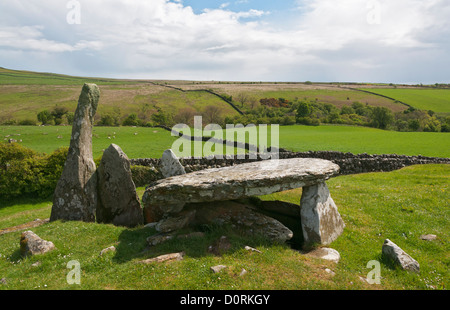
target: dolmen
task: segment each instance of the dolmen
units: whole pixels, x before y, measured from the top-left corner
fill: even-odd
[[[298,188],[303,188],[298,212],[302,230],[289,233],[289,230],[280,233],[287,240],[296,234],[302,234],[304,247],[316,245],[328,245],[342,233],[345,225],[331,196],[325,181],[339,174],[339,166],[328,160],[304,158],[294,158],[289,159],[259,161],[227,167],[210,169],[184,174],[177,175],[160,180],[147,187],[142,199],[144,210],[144,218],[147,223],[156,222],[156,228],[161,232],[167,232],[175,227],[182,228],[192,223],[201,224],[200,219],[206,217],[206,213],[219,208],[221,214],[234,206],[235,213],[238,221],[250,222],[248,226],[258,225],[258,221],[255,216],[244,216],[244,208],[240,201],[251,197],[265,195]],[[262,230],[270,231],[274,226],[272,220],[259,221]],[[221,219],[231,219],[229,214]]]

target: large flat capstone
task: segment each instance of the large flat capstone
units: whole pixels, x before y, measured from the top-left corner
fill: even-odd
[[[178,205],[188,203],[195,203],[230,200],[263,195],[312,185],[323,182],[339,173],[339,166],[327,160],[306,158],[295,158],[291,159],[269,160],[243,164],[229,167],[209,169],[172,177],[160,180],[147,187],[143,197],[144,206],[157,206]]]

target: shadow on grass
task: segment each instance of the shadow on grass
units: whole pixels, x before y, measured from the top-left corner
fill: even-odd
[[[229,227],[217,227],[203,226],[193,230],[177,232],[173,238],[155,246],[150,246],[147,242],[147,238],[159,234],[158,232],[151,228],[141,228],[124,230],[119,236],[119,243],[116,247],[115,255],[112,260],[117,263],[125,263],[132,260],[143,260],[167,254],[183,252],[190,257],[202,257],[213,254],[208,251],[208,248],[223,236],[227,236],[230,242],[231,246],[227,253],[231,253],[242,249],[246,246],[258,247],[262,245],[267,246],[273,244],[264,237],[246,235]],[[202,232],[203,236],[194,236],[186,238],[180,238],[181,235],[185,235],[192,232]]]

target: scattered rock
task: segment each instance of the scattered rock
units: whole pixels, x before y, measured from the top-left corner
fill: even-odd
[[[332,276],[335,276],[335,272],[328,268],[327,268],[324,270]]]
[[[243,276],[249,272],[247,270],[243,268],[240,273],[239,275],[240,277]]]
[[[432,234],[428,234],[426,235],[422,235],[421,234],[420,239],[428,241],[432,241],[436,239],[437,237],[437,236]]]
[[[36,262],[31,265],[33,267],[37,267],[41,265],[42,263],[39,261]]]
[[[7,285],[7,279],[5,278],[1,278],[0,280],[0,284],[5,285]]]
[[[385,257],[389,259],[395,263],[400,265],[402,269],[414,272],[420,272],[420,267],[419,263],[394,243],[388,239],[386,239],[382,247],[382,253]]]
[[[164,178],[166,178],[174,176],[186,174],[184,167],[183,167],[178,159],[174,153],[171,149],[169,149],[165,151],[164,152],[161,159],[161,167],[160,169],[162,174]]]
[[[43,254],[55,249],[54,243],[42,239],[32,231],[26,231],[21,234],[20,245],[20,254],[24,257],[34,255]]]
[[[144,220],[141,206],[132,177],[129,159],[119,146],[112,144],[104,151],[97,173],[98,177],[98,205],[96,213],[98,223],[111,223],[117,226],[135,227],[143,224]]]
[[[141,263],[148,264],[156,262],[159,263],[167,261],[178,261],[183,260],[183,258],[185,254],[184,252],[180,252],[178,253],[174,253],[162,255],[157,257],[145,260],[138,262]]]
[[[102,256],[106,253],[109,252],[115,252],[116,250],[115,246],[111,246],[102,250],[101,251],[99,255]]]
[[[323,259],[331,261],[335,263],[338,263],[340,259],[340,255],[339,252],[333,249],[329,248],[318,248],[304,254],[311,257]]]
[[[78,101],[78,105],[74,115],[74,119],[72,129],[72,133],[69,150],[62,174],[58,182],[54,193],[53,206],[51,212],[50,221],[60,220],[94,222],[97,205],[97,184],[96,167],[92,153],[92,131],[94,119],[100,95],[99,87],[94,84],[84,84]]]
[[[261,251],[256,249],[249,246],[245,246],[245,250],[247,250],[253,252],[262,253]]]
[[[223,265],[216,265],[218,266],[214,266],[209,269],[212,271],[214,272],[212,273],[218,273],[222,271],[222,270],[227,268],[227,266]]]

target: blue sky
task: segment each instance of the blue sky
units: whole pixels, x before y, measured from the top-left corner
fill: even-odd
[[[107,0],[16,0],[0,2],[0,66],[5,68],[52,72],[84,76],[95,76],[125,78],[249,81],[385,82],[402,83],[450,83],[450,0],[292,0],[278,1],[256,0]]]

